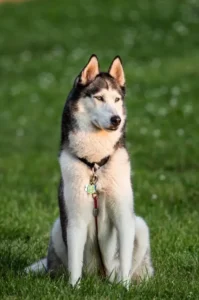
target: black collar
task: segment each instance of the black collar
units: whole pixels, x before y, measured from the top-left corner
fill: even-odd
[[[84,163],[91,169],[93,169],[95,164],[99,166],[100,167],[101,167],[107,163],[110,157],[111,156],[108,156],[104,158],[100,161],[98,162],[92,162],[92,163],[88,161],[84,158],[77,157],[78,159]]]

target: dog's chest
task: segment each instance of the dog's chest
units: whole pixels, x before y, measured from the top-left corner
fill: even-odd
[[[110,134],[104,131],[103,131],[99,133],[95,133],[89,132],[82,131],[78,132],[69,134],[69,147],[75,152],[77,156],[86,158],[87,159],[92,162],[95,161],[99,161],[103,158],[113,153],[115,144],[119,137],[119,133],[114,133]]]

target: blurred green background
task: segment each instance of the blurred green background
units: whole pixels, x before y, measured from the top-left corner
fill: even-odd
[[[0,4],[0,251],[0,299],[7,299],[173,299],[198,299],[199,215],[198,197],[199,145],[198,127],[199,123],[199,4],[197,0],[177,0],[93,1],[89,0],[81,1],[46,1]],[[57,195],[57,187],[60,174],[57,158],[60,135],[60,123],[63,106],[74,79],[85,64],[92,53],[98,54],[102,71],[107,69],[114,56],[120,55],[123,61],[127,80],[127,94],[126,101],[128,109],[127,144],[130,153],[133,168],[132,177],[135,195],[136,212],[146,218],[151,230],[152,256],[156,274],[148,283],[132,288],[128,293],[119,286],[111,286],[97,278],[88,278],[84,280],[80,290],[74,291],[68,286],[65,277],[53,281],[46,277],[25,276],[22,272],[23,268],[46,253],[50,228],[53,221],[58,216]]]

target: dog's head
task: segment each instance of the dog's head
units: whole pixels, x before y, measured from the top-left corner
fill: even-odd
[[[92,127],[98,130],[115,131],[123,127],[126,119],[124,106],[125,86],[125,77],[121,60],[118,56],[113,60],[108,71],[109,72],[100,72],[98,60],[96,56],[92,55],[88,62],[74,82],[74,89],[79,98],[77,104],[77,118],[81,115],[81,119],[83,118],[87,127],[89,122]]]

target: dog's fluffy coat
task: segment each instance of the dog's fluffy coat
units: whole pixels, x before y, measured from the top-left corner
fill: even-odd
[[[70,282],[74,287],[82,276],[83,269],[89,273],[97,271],[101,268],[96,242],[96,231],[93,214],[93,199],[85,190],[85,186],[89,183],[92,173],[91,169],[78,158],[85,158],[89,163],[98,162],[109,155],[110,157],[107,163],[97,170],[96,174],[98,178],[97,185],[97,191],[99,199],[99,209],[98,222],[99,230],[98,239],[107,275],[111,281],[121,281],[127,288],[133,279],[139,280],[151,276],[153,272],[150,256],[149,228],[143,219],[134,214],[133,193],[130,176],[131,170],[128,152],[125,147],[125,133],[126,113],[124,100],[125,92],[125,79],[122,64],[119,56],[114,59],[107,73],[100,73],[97,58],[94,54],[75,81],[73,88],[66,102],[63,113],[62,120],[61,146],[59,159],[61,170],[61,180],[59,190],[59,200],[60,216],[55,222],[52,229],[47,258],[40,261],[27,268],[27,270],[39,271],[45,268],[51,273],[55,273],[62,264],[68,271],[70,276]],[[117,116],[120,121],[116,124],[111,121],[113,116]]]

